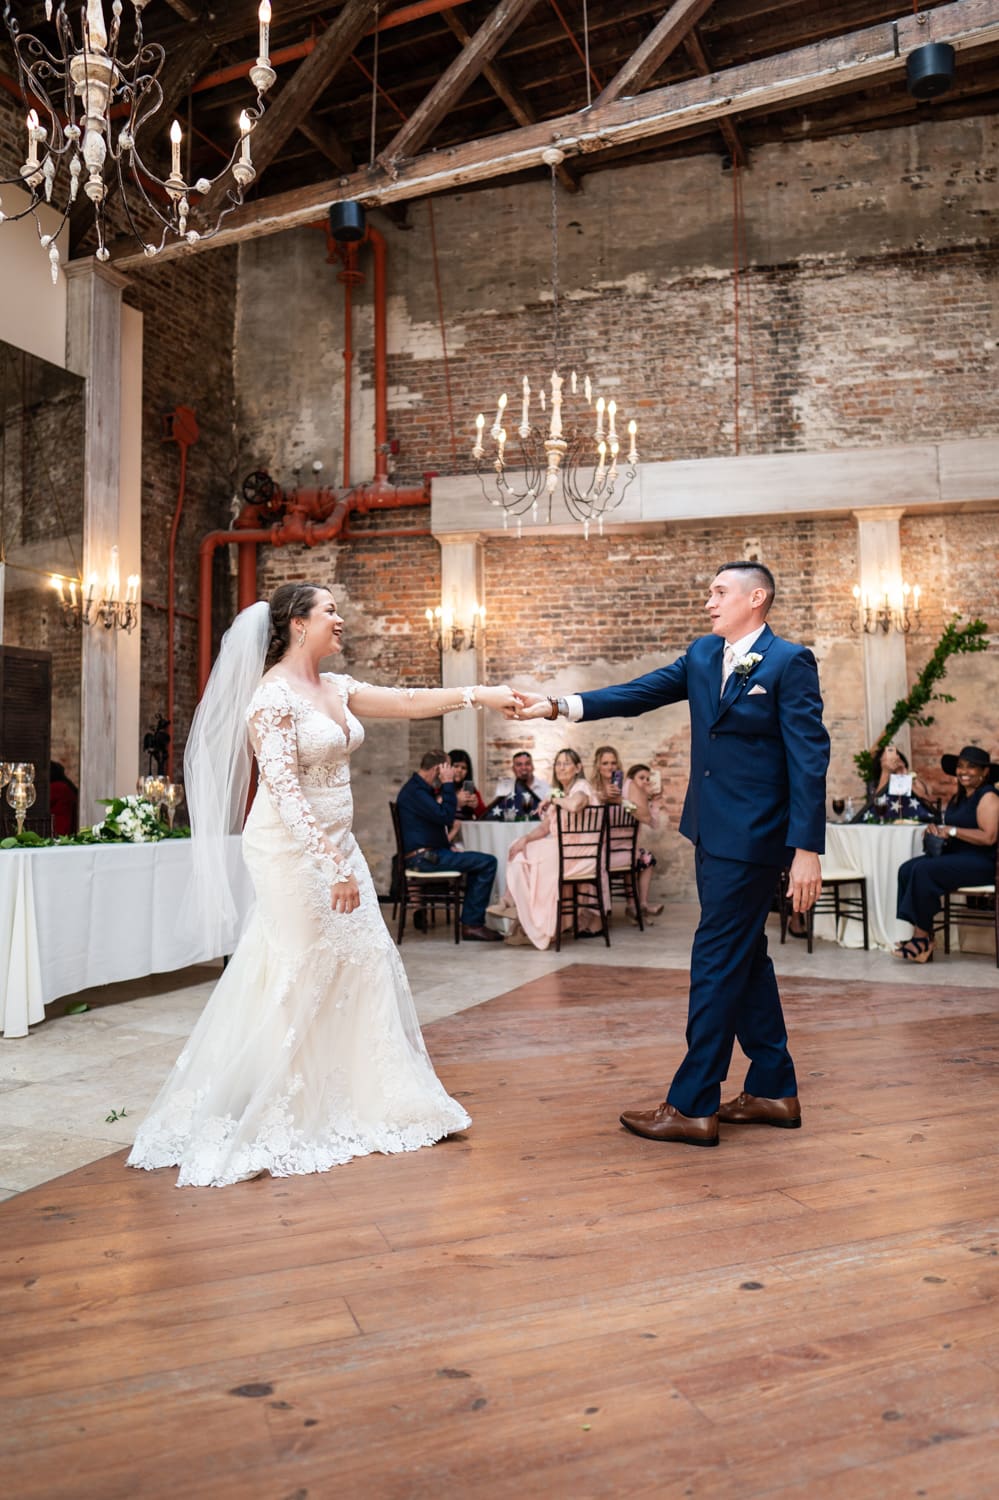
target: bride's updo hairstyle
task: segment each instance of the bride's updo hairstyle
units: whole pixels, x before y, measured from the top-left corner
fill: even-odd
[[[289,583],[280,585],[271,596],[269,603],[269,618],[270,632],[264,667],[265,671],[275,665],[288,650],[291,642],[291,620],[306,618],[314,606],[318,592],[327,590],[326,586],[309,583]]]

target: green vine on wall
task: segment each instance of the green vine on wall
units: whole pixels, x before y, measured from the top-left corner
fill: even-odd
[[[861,779],[868,783],[875,775],[874,755],[889,744],[903,725],[910,722],[926,727],[934,722],[933,716],[925,712],[926,706],[933,701],[954,702],[953,695],[933,690],[936,684],[946,675],[948,658],[956,654],[966,654],[987,650],[990,643],[986,636],[987,624],[978,617],[963,627],[959,625],[960,615],[954,615],[947,625],[933,653],[907,697],[895,703],[891,718],[873,747],[862,751],[853,757]]]

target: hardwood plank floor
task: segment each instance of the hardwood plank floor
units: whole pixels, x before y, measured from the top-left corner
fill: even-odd
[[[129,1173],[119,1153],[0,1204],[0,1359],[6,1375],[0,1473],[11,1500],[152,1500],[179,1495],[227,1500],[411,1500],[411,1496],[655,1496],[670,1500],[984,1499],[994,1495],[999,1441],[999,1145],[992,1127],[999,1060],[999,1018],[990,991],[922,985],[790,979],[782,984],[806,1117],[801,1132],[728,1128],[717,1152],[694,1151],[636,1140],[616,1124],[621,1107],[657,1102],[682,1045],[687,975],[678,971],[575,964],[426,1029],[440,1075],[475,1117],[468,1133],[413,1155],[365,1158],[318,1177],[250,1182],[224,1191],[175,1190],[173,1173]]]

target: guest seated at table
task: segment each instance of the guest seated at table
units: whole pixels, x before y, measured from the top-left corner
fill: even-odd
[[[501,778],[497,783],[488,811],[500,812],[505,809],[514,809],[517,815],[537,816],[539,807],[552,794],[548,782],[535,774],[533,758],[529,751],[522,750],[515,753],[512,760],[513,775]]]
[[[77,828],[78,789],[67,776],[61,763],[53,761],[50,764],[50,811],[53,836],[57,837],[76,834]]]
[[[929,824],[926,835],[940,842],[930,846],[940,850],[935,858],[929,851],[901,865],[898,874],[897,918],[913,925],[913,937],[896,948],[896,953],[907,961],[923,963],[933,957],[933,924],[945,892],[952,892],[964,886],[988,884],[995,880],[997,843],[999,839],[999,797],[994,786],[999,779],[999,765],[991,761],[988,752],[977,746],[965,746],[958,756],[944,755],[940,764],[947,775],[956,776],[958,787],[955,796],[948,802],[941,825]]]
[[[624,778],[618,753],[613,747],[604,745],[597,748],[594,755],[592,775],[592,783],[597,800],[601,804],[620,804],[623,799],[623,784]]]
[[[502,915],[516,915],[520,927],[506,940],[513,943],[529,942],[543,951],[554,940],[559,915],[558,844],[556,832],[555,802],[571,814],[598,803],[593,790],[585,778],[581,758],[575,750],[565,748],[556,755],[553,772],[556,785],[544,809],[544,817],[535,829],[515,840],[510,846],[506,874],[507,887],[503,902],[490,910]],[[580,937],[596,936],[601,930],[596,912],[581,910],[579,914]],[[571,861],[566,866],[567,873],[584,873],[574,870]]]
[[[661,790],[652,791],[652,774],[648,765],[639,762],[628,769],[622,789],[623,801],[634,806],[634,815],[639,823],[653,831],[658,831],[661,825]],[[652,872],[657,862],[654,855],[640,846],[637,850],[635,870],[637,879],[639,903],[644,914],[653,916],[661,914],[664,908],[662,903],[650,906],[649,899]]]
[[[448,754],[454,775],[453,779],[457,800],[457,817],[464,822],[485,816],[486,806],[474,782],[471,758],[466,750],[454,749]]]
[[[860,823],[881,823],[914,820],[927,823],[932,822],[936,814],[928,788],[921,778],[910,773],[908,759],[893,743],[872,752],[875,773],[867,785],[867,800],[865,806],[853,821]]]
[[[454,791],[452,767],[443,749],[424,753],[419,768],[401,788],[397,802],[406,868],[417,871],[460,870],[466,875],[465,894],[461,916],[463,939],[477,941],[499,941],[499,934],[484,925],[485,908],[495,879],[497,861],[493,855],[478,851],[458,851],[450,848],[448,832],[456,820],[456,796]]]

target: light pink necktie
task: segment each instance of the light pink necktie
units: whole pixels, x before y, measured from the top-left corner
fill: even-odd
[[[736,654],[734,649],[730,644],[726,643],[723,654],[721,688],[720,697],[724,694],[725,687],[734,667],[736,658]]]

